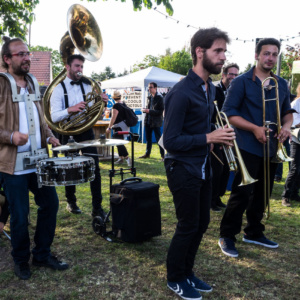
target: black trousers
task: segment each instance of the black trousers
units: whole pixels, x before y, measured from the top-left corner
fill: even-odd
[[[94,159],[95,165],[95,179],[89,183],[90,185],[92,197],[92,203],[93,209],[98,210],[101,206],[102,201],[101,184],[101,180],[99,164],[99,160],[97,156],[90,156]],[[74,135],[73,137],[76,142],[80,142],[88,140],[93,140],[95,137],[92,129],[90,129],[78,135]],[[76,185],[70,186],[65,186],[65,194],[68,203],[72,203],[76,202]],[[98,154],[96,147],[82,148],[82,153],[87,156],[90,154]],[[66,144],[68,142],[69,136],[62,136],[62,144]]]
[[[235,235],[241,231],[243,213],[246,211],[247,223],[246,227],[244,228],[244,232],[250,237],[262,237],[265,227],[261,222],[263,218],[264,206],[264,161],[263,157],[256,156],[245,151],[240,150],[242,156],[246,167],[251,177],[258,180],[257,182],[243,186],[239,186],[242,179],[240,168],[238,170],[233,181],[232,190],[220,227],[220,237],[225,238],[229,238],[236,241]],[[274,178],[277,165],[276,163],[270,163],[270,189],[272,192]]]
[[[150,155],[151,154],[152,146],[152,133],[154,130],[154,134],[157,142],[158,142],[161,136],[161,134],[160,127],[151,127],[147,124],[145,124],[145,131],[147,143],[146,150],[146,155]],[[164,157],[164,149],[160,146],[158,144],[160,151],[161,158],[162,157]]]
[[[294,159],[290,164],[290,167],[286,182],[284,191],[282,195],[282,197],[291,198],[291,197],[295,197],[298,195],[298,191],[300,187],[300,144],[294,143],[296,142],[291,142],[290,153],[290,157]]]
[[[193,275],[193,268],[196,254],[203,236],[208,227],[210,219],[211,180],[204,181],[190,174],[186,169],[183,164],[167,159],[165,163],[169,189],[172,193],[176,212],[176,216],[178,221],[175,232],[170,245],[167,256],[167,280],[173,282],[183,281],[188,276]]]
[[[119,158],[120,156],[125,157],[129,156],[128,155],[128,152],[125,146],[123,145],[119,145],[121,146],[117,146]],[[113,137],[115,139],[124,139],[123,135],[119,135],[115,133],[118,131],[122,131],[123,130],[119,127],[115,128],[113,128],[114,132]]]
[[[225,156],[224,151],[223,149],[220,149],[220,145],[215,143],[214,148],[214,152],[219,158],[223,163],[223,166],[220,162],[214,155],[211,155],[212,177],[212,187],[213,185],[212,195],[211,206],[214,207],[221,201],[220,198],[221,197],[225,194],[230,173],[228,163]]]

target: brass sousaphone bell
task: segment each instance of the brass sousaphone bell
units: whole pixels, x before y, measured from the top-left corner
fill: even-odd
[[[64,64],[66,66],[67,58],[74,53],[75,47],[87,60],[95,62],[100,59],[103,51],[103,44],[101,32],[92,14],[84,7],[78,4],[70,6],[67,15],[68,30],[62,38],[60,45],[60,53]],[[50,101],[51,95],[55,87],[65,79],[67,71],[65,67],[64,69],[51,83],[46,90],[43,99],[45,119],[50,128],[59,133],[65,135],[76,135],[86,131],[94,125],[100,117],[103,112],[105,104],[102,100],[101,96],[102,92],[100,87],[97,82],[90,78],[84,76],[91,84],[92,88],[92,92],[86,95],[86,109],[82,112],[71,114],[68,119],[57,123],[52,123],[50,108]],[[89,105],[90,101],[93,105]]]

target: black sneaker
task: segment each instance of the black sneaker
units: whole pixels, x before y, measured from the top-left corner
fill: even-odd
[[[190,276],[188,276],[187,279],[188,284],[189,284],[195,289],[198,291],[203,292],[211,292],[213,290],[211,286],[210,286],[206,283],[198,278],[194,275]]]
[[[228,238],[220,238],[218,244],[220,247],[223,253],[228,256],[233,257],[238,257],[238,252],[235,247],[235,244],[233,240]]]
[[[23,280],[27,280],[31,277],[31,273],[29,265],[27,262],[22,262],[24,263],[16,264],[14,266],[14,271],[17,277],[18,277]]]
[[[202,298],[201,294],[197,291],[186,281],[176,282],[172,282],[168,281],[167,284],[168,288],[170,289],[183,299],[190,300],[201,300]]]
[[[263,246],[269,248],[278,248],[279,245],[276,243],[272,241],[267,239],[264,235],[258,238],[252,238],[244,234],[243,241],[247,243],[251,243]]]
[[[81,214],[81,211],[77,205],[76,202],[70,202],[72,203],[68,203],[66,208],[70,213],[77,214]]]
[[[64,262],[60,261],[54,256],[50,255],[47,260],[41,261],[37,261],[34,257],[32,260],[32,264],[35,266],[39,267],[43,267],[50,268],[54,270],[65,270],[69,268],[68,264]]]

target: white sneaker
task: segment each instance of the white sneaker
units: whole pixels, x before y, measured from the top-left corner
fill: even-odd
[[[129,157],[125,159],[127,163],[128,166],[131,166],[131,159]]]
[[[123,163],[123,159],[119,158],[115,163],[115,164],[119,164]]]

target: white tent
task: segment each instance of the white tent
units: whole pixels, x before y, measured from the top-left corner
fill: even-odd
[[[150,67],[140,71],[132,73],[128,75],[101,82],[101,88],[106,89],[119,89],[136,88],[140,88],[142,92],[142,107],[145,107],[146,98],[148,85],[151,81],[157,83],[158,88],[169,88],[174,86],[180,79],[183,75],[175,73],[155,67]],[[142,115],[142,122],[144,118]],[[142,125],[142,130],[144,127]],[[143,129],[142,132],[143,135]]]
[[[159,87],[173,87],[179,80],[183,75],[178,74],[155,67],[150,67],[143,70],[136,72],[132,73],[128,75],[101,82],[101,88],[112,89],[122,89],[134,87],[140,87],[142,90],[147,87],[150,82],[156,82]]]

